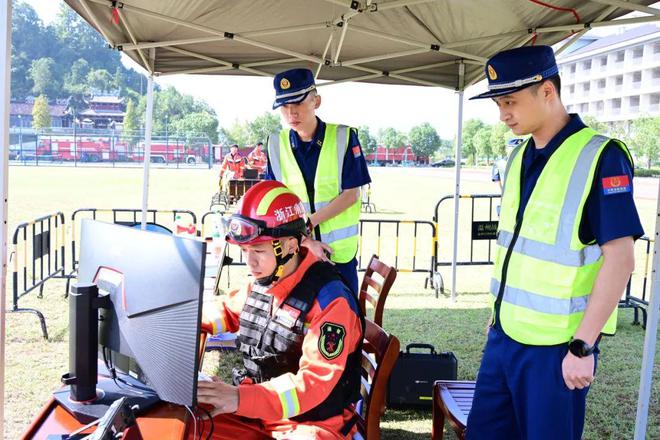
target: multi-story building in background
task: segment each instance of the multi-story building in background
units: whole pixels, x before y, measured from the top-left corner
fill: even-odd
[[[581,40],[559,56],[558,61],[562,82],[562,99],[569,112],[592,115],[599,120],[611,125],[621,122],[626,130],[631,120],[644,116],[660,116],[660,27],[653,24],[634,28],[621,33],[599,38],[590,37]]]

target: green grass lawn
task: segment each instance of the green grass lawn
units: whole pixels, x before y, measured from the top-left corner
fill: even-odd
[[[486,290],[490,267],[461,267],[458,272],[458,301],[454,303],[444,296],[436,299],[432,291],[423,289],[425,274],[400,273],[388,300],[383,326],[400,339],[402,345],[413,342],[432,343],[438,350],[455,352],[459,362],[458,379],[474,379],[480,361],[485,335],[485,323],[488,315]],[[44,311],[52,340],[42,341],[37,319],[29,314],[7,314],[5,439],[18,438],[59,383],[59,377],[67,370],[68,336],[68,316],[62,279],[47,282],[43,299],[38,299],[35,291],[21,300],[21,306],[37,308]],[[10,235],[18,223],[46,213],[61,211],[65,213],[70,228],[70,214],[77,208],[138,208],[140,204],[142,171],[137,169],[10,167],[9,220]],[[631,439],[633,433],[644,332],[640,327],[631,325],[632,311],[624,310],[620,315],[618,336],[605,339],[601,344],[602,355],[597,377],[588,399],[585,439]],[[436,200],[453,191],[453,173],[449,170],[390,168],[372,168],[372,198],[379,212],[364,217],[431,220]],[[206,211],[216,183],[215,171],[154,169],[150,182],[150,207],[161,209],[189,209],[200,215]],[[385,439],[405,439],[430,438],[431,411],[400,411],[386,410],[382,424]],[[411,232],[402,231],[396,246],[393,231],[382,231],[380,252],[383,259],[391,261],[398,246],[400,268],[410,263],[412,252]],[[491,193],[497,190],[486,172],[468,171],[463,178],[463,193]],[[660,439],[660,384],[657,380],[660,362],[656,360],[654,373],[656,380],[653,391],[648,434],[649,439]],[[445,256],[450,252],[451,208],[451,203],[441,210],[439,223],[441,254]],[[655,199],[639,197],[638,206],[647,233],[652,230],[655,214]],[[237,360],[235,356],[214,354],[207,357],[204,370],[215,372],[221,364],[221,374],[225,375],[229,366]],[[467,258],[470,252],[466,225],[460,228],[460,256]],[[377,237],[372,230],[363,243],[363,255],[366,259],[375,249]],[[420,232],[416,245],[419,256],[429,251],[429,238]],[[231,285],[238,285],[244,271],[240,268],[231,268]],[[639,251],[636,272],[644,273],[643,253]],[[461,202],[461,219],[469,218],[467,203]],[[450,271],[443,269],[442,274],[448,286],[450,281]],[[481,215],[486,215],[487,208],[483,206],[477,208]],[[11,304],[11,283],[8,287],[8,305]],[[482,245],[473,252],[488,252]],[[656,186],[641,194],[657,192]]]

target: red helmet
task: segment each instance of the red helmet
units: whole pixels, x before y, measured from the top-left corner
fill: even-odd
[[[226,229],[227,233],[226,240],[233,244],[253,244],[275,240],[285,237],[300,237],[306,233],[306,220],[304,207],[300,198],[279,181],[263,181],[256,184],[246,192],[239,202],[236,212],[227,220]]]

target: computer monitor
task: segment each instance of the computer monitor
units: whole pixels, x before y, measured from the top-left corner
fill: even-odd
[[[245,168],[243,174],[243,178],[246,179],[251,179],[253,180],[258,178],[259,172],[257,169]]]
[[[99,358],[128,374],[131,384],[136,379],[146,387],[153,389],[162,401],[191,406],[195,404],[199,359],[200,329],[206,244],[201,241],[90,220],[82,220],[78,285],[94,284],[99,288],[98,297],[111,300],[100,307],[98,332]]]

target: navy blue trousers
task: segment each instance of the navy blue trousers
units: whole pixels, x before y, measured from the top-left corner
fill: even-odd
[[[478,373],[473,405],[467,421],[466,440],[559,440],[580,440],[582,436],[588,387],[581,390],[569,390],[564,383],[561,366],[568,349],[567,344],[552,346],[532,346],[521,344],[508,337],[500,328],[492,327],[489,333],[480,369]],[[594,354],[596,363],[598,354]]]
[[[356,258],[346,263],[335,263],[336,268],[341,274],[346,282],[348,286],[355,295],[358,296],[358,291],[359,287],[358,283],[357,266],[357,259]]]

